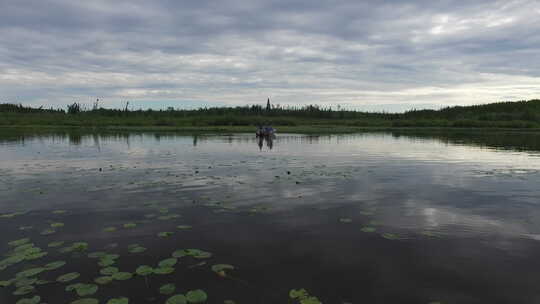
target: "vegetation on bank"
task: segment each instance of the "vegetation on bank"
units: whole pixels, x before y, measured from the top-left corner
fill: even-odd
[[[0,104],[0,126],[47,126],[70,127],[88,127],[166,129],[190,129],[194,130],[207,129],[212,130],[251,131],[253,126],[260,124],[270,124],[280,127],[280,131],[287,130],[315,129],[321,131],[328,129],[337,132],[336,127],[344,131],[362,128],[502,128],[540,128],[540,99],[526,101],[493,103],[484,105],[448,107],[438,110],[413,110],[402,113],[365,112],[326,108],[311,105],[303,107],[264,107],[256,105],[252,106],[220,108],[203,108],[192,110],[169,109],[165,110],[143,110],[109,109],[98,107],[97,103],[89,110],[76,103],[69,106],[67,110],[35,108],[12,104]]]

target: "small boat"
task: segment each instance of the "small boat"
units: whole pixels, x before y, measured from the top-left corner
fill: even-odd
[[[268,126],[264,126],[266,127],[259,127],[256,132],[256,136],[259,137],[274,137],[275,135],[276,129],[273,129],[275,128]]]

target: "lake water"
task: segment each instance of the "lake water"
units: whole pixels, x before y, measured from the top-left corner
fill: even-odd
[[[347,135],[313,136],[281,134],[272,142],[259,142],[250,134],[210,136],[140,133],[76,134],[74,133],[0,135],[0,282],[0,303],[16,303],[20,299],[40,296],[41,303],[62,304],[89,297],[105,304],[111,298],[128,297],[131,303],[164,303],[175,294],[189,295],[192,302],[207,295],[206,303],[318,303],[315,298],[322,303],[540,303],[540,154],[538,134],[421,135],[374,133]],[[58,282],[56,278],[71,273],[74,280]]]

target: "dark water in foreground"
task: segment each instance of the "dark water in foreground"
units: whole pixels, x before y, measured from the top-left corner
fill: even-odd
[[[131,303],[164,303],[173,295],[201,289],[208,295],[207,303],[301,303],[288,295],[292,289],[303,289],[323,303],[540,303],[540,153],[532,149],[517,149],[515,136],[498,135],[496,145],[433,138],[368,134],[332,136],[279,135],[271,150],[264,142],[261,149],[252,135],[200,137],[145,134],[90,135],[80,136],[43,135],[0,139],[0,267],[0,281],[10,285],[0,289],[0,303],[16,303],[20,299],[39,295],[42,303],[56,304],[69,303],[80,298],[95,298],[102,304],[115,297],[128,297]],[[155,273],[99,284],[94,279],[112,274],[99,274],[108,265],[110,271],[134,273],[139,266],[146,265],[170,274]],[[178,249],[201,249],[178,259],[172,269],[158,263],[168,258]],[[97,284],[98,291],[78,290],[66,291],[67,286],[75,283]],[[73,272],[81,275],[70,282],[56,282],[57,277]],[[168,295],[160,294],[160,287],[168,283],[175,284],[176,290]],[[65,265],[53,270],[40,268],[54,261],[66,261]],[[216,263],[235,266],[222,272],[211,270]]]

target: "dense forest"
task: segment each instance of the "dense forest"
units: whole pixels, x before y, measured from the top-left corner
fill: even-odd
[[[87,108],[78,103],[73,103],[65,109],[50,109],[26,107],[20,104],[0,103],[0,125],[30,125],[37,126],[48,125],[71,126],[167,126],[171,127],[224,126],[253,126],[259,124],[272,124],[276,126],[322,126],[377,127],[490,127],[513,128],[540,128],[540,98],[535,100],[511,102],[501,102],[481,105],[448,107],[437,110],[412,110],[402,113],[366,112],[335,109],[313,105],[294,107],[271,106],[268,102],[266,107],[258,105],[231,107],[215,107],[194,109],[136,110],[129,109],[127,104],[124,109],[106,109],[98,106],[97,102],[91,107]]]

